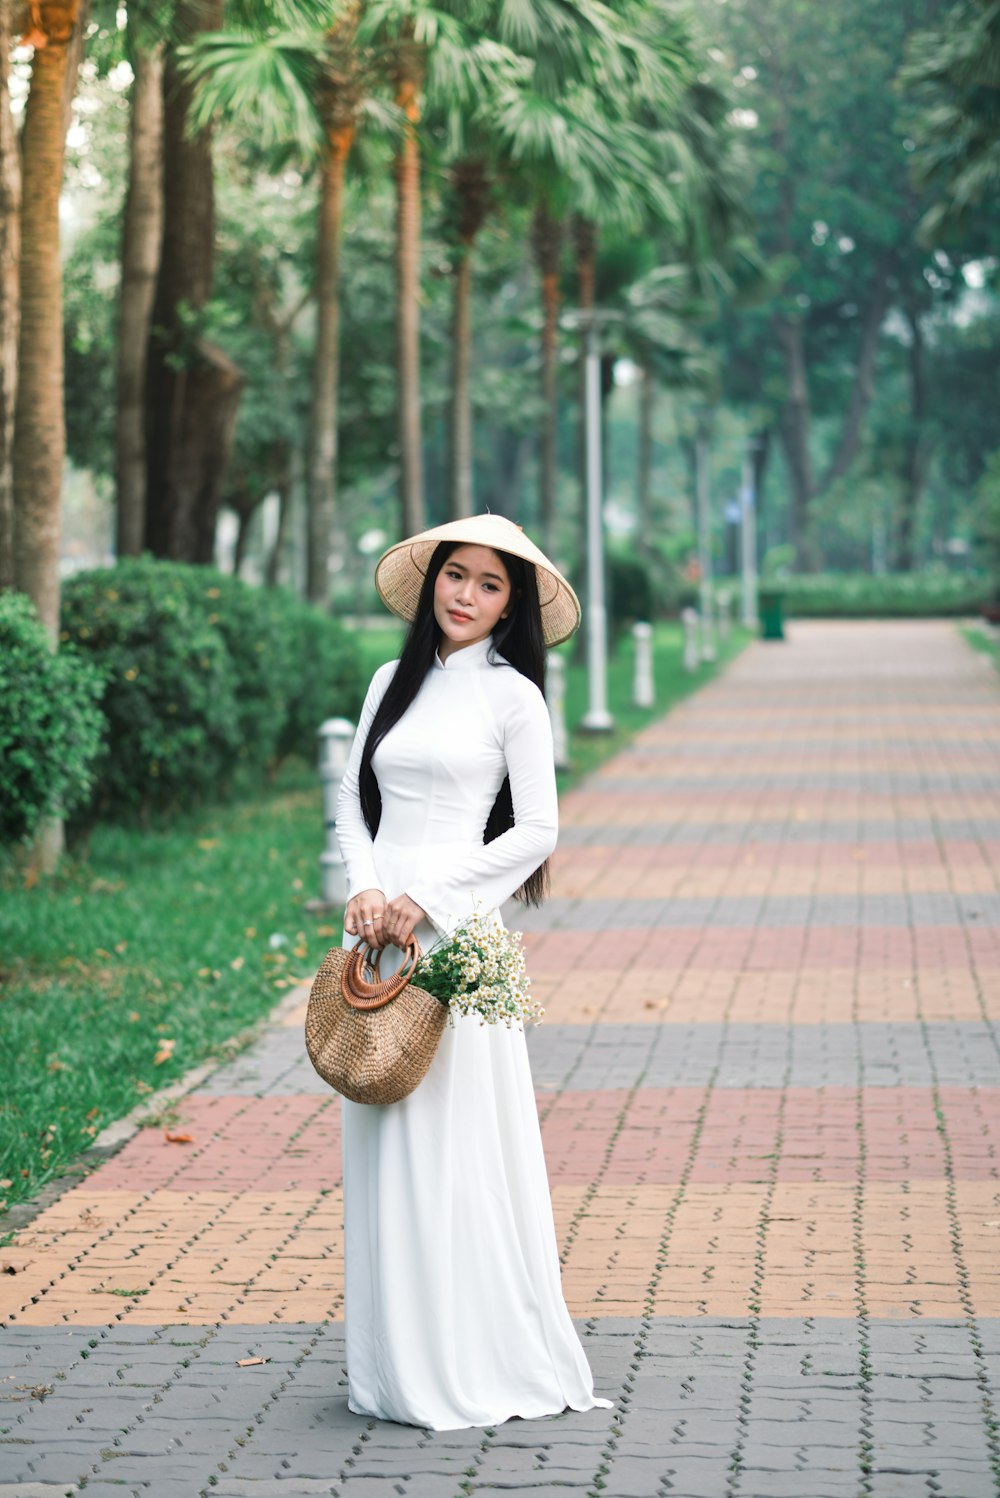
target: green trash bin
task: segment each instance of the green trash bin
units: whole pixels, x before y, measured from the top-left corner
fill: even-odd
[[[784,589],[771,587],[760,588],[758,600],[761,634],[762,640],[784,640]]]

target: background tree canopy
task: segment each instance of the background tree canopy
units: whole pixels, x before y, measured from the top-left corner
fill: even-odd
[[[86,475],[117,552],[210,562],[293,583],[317,602],[364,602],[362,554],[410,527],[490,505],[539,530],[570,566],[580,543],[580,359],[560,313],[599,304],[620,314],[606,342],[604,390],[608,516],[613,532],[682,559],[691,537],[693,436],[710,431],[716,550],[724,564],[731,505],[751,440],[766,549],[794,558],[800,570],[956,565],[977,534],[976,492],[1000,439],[996,422],[1000,4],[914,0],[873,8],[859,0],[731,0],[697,8],[675,0],[473,0],[279,0],[132,0],[122,6],[41,4],[25,36],[13,5],[0,4],[0,292],[0,582],[31,593],[51,631],[67,456]],[[72,115],[56,115],[56,93],[74,95]]]

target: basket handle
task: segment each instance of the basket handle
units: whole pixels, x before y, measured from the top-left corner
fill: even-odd
[[[388,979],[381,980],[379,970],[381,950],[361,939],[351,951],[344,966],[341,983],[343,998],[351,1008],[367,1011],[383,1007],[402,992],[412,977],[421,955],[419,944],[413,939],[406,949],[406,958],[401,968]],[[371,983],[365,975],[372,972],[375,981]]]

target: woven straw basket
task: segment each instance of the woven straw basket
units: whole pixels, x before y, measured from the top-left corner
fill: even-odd
[[[421,953],[414,943],[401,970],[386,981],[379,978],[380,952],[361,941],[353,949],[333,948],[327,955],[313,983],[307,1008],[305,1036],[307,1050],[315,1071],[339,1093],[356,1103],[384,1105],[400,1101],[413,1091],[428,1071],[447,1019],[447,1007],[436,998],[409,981]]]

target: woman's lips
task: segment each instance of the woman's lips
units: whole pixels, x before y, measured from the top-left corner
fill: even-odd
[[[470,622],[472,616],[468,615],[456,610],[448,610],[449,616],[458,622]]]

